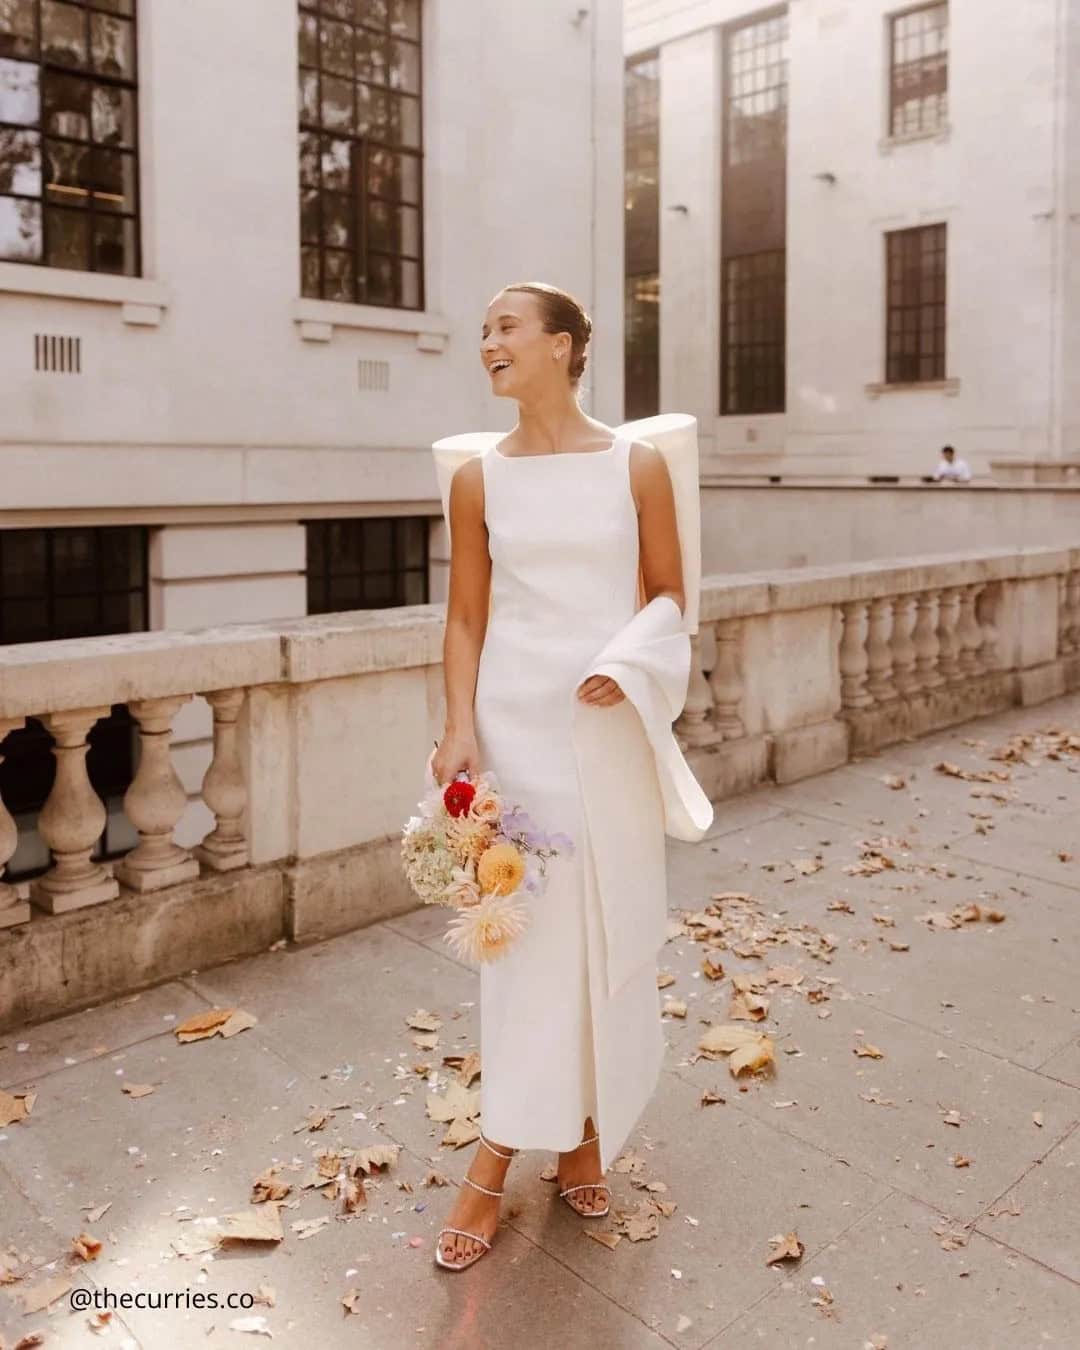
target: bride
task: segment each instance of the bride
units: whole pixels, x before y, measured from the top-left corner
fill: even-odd
[[[613,755],[598,755],[619,775],[602,808],[626,830],[617,837],[620,864],[648,878],[652,897],[663,894],[664,804],[654,762],[634,704],[617,681],[603,673],[580,677],[639,611],[639,571],[654,630],[666,641],[684,618],[683,568],[672,483],[663,454],[648,443],[630,440],[582,411],[577,397],[592,326],[581,304],[567,292],[543,283],[517,283],[502,289],[487,306],[479,354],[495,395],[517,401],[517,425],[501,441],[460,464],[449,488],[451,554],[444,648],[446,722],[430,766],[436,783],[444,787],[460,771],[494,773],[505,801],[521,805],[542,830],[569,835],[575,846],[548,863],[548,888],[531,902],[530,924],[504,957],[481,967],[482,1136],[438,1241],[434,1259],[444,1269],[462,1271],[491,1250],[509,1161],[520,1148],[558,1152],[558,1198],[584,1219],[602,1218],[611,1206],[604,1175],[655,1088],[663,1051],[654,942],[649,959],[611,963],[626,946],[617,935],[620,897],[599,884],[591,841],[599,807],[582,786],[575,735],[615,747]]]

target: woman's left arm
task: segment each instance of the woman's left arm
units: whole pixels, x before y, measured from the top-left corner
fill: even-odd
[[[655,447],[642,442],[634,442],[631,448],[630,464],[631,482],[638,511],[640,559],[646,602],[665,594],[674,599],[682,614],[686,611],[681,551],[672,483],[665,458]]]
[[[666,462],[661,452],[647,443],[633,442],[631,449],[630,466],[631,484],[638,515],[639,533],[639,553],[646,603],[661,595],[669,595],[678,606],[681,614],[685,613],[685,598],[680,545],[672,484]],[[610,706],[623,700],[625,695],[616,682],[609,677],[593,675],[578,688],[577,695],[583,703],[600,707]]]

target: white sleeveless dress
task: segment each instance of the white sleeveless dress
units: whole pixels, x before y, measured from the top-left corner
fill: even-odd
[[[545,894],[529,899],[530,925],[504,959],[481,966],[482,1123],[486,1137],[508,1147],[568,1151],[579,1144],[586,1115],[597,1123],[603,1167],[614,1159],[655,1088],[664,1049],[654,959],[609,996],[601,970],[602,920],[596,898],[595,872],[586,886],[589,850],[583,847],[584,816],[571,731],[581,673],[636,612],[639,553],[638,518],[629,480],[630,440],[621,437],[605,450],[506,457],[494,445],[482,455],[486,521],[492,565],[491,608],[477,678],[473,712],[482,769],[494,772],[506,801],[521,804],[541,831],[570,835],[575,852],[549,861]],[[657,796],[656,832],[664,834],[663,807]],[[614,709],[589,708],[588,716],[603,717]]]

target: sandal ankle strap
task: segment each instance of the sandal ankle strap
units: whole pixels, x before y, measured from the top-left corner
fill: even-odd
[[[502,1190],[493,1190],[485,1187],[476,1182],[466,1175],[462,1179],[463,1183],[487,1195],[495,1197],[502,1197],[504,1193]]]
[[[479,1141],[483,1147],[500,1159],[509,1160],[516,1154],[517,1150],[512,1150],[508,1153],[504,1153],[489,1143],[481,1133],[479,1137]]]

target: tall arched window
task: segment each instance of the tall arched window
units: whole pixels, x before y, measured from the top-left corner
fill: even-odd
[[[301,287],[304,296],[409,309],[424,308],[420,0],[299,0]]]
[[[135,0],[0,0],[0,259],[72,269],[135,275],[140,271],[138,192]]]

